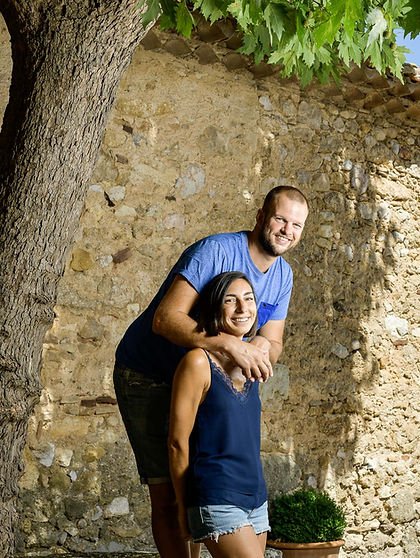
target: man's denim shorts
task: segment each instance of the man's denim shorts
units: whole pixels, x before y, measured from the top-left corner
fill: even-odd
[[[210,538],[218,542],[219,536],[232,533],[245,526],[252,526],[257,535],[270,530],[268,519],[267,502],[264,502],[260,507],[253,509],[245,509],[232,505],[224,504],[200,506],[201,507],[189,507],[187,511],[189,528],[194,542],[199,542],[205,539]]]
[[[159,383],[155,380],[143,374],[116,363],[114,370],[114,385],[120,412],[135,456],[140,477],[142,484],[157,484],[170,481],[167,443],[169,424],[169,416],[171,393],[171,386],[165,383]]]

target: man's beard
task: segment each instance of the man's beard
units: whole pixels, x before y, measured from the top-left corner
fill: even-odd
[[[269,233],[267,233],[267,230],[265,226],[260,230],[259,237],[259,242],[262,247],[267,254],[273,257],[276,257],[280,256],[283,251],[281,253],[277,251],[270,238]]]

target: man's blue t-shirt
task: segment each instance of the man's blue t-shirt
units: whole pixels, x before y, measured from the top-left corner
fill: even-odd
[[[187,350],[152,332],[152,324],[155,311],[172,283],[176,275],[182,275],[199,294],[205,285],[215,276],[225,271],[240,271],[247,275],[254,288],[257,300],[259,329],[270,320],[282,320],[286,318],[293,282],[292,270],[289,265],[282,257],[278,257],[266,272],[262,273],[255,265],[250,257],[246,231],[234,233],[223,233],[210,236],[195,243],[186,249],[172,269],[158,292],[144,312],[131,324],[117,348],[116,357],[117,362],[158,380],[171,383],[176,367]]]

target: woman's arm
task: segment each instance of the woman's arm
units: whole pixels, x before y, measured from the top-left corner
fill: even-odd
[[[203,350],[199,349],[193,349],[184,356],[177,368],[174,378],[172,390],[168,447],[170,472],[178,506],[178,514],[182,537],[189,538],[189,533],[186,516],[186,477],[189,464],[189,438],[193,428],[199,404],[204,400],[206,392],[209,388],[211,379],[209,362]]]

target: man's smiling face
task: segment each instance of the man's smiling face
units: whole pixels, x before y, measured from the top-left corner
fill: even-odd
[[[308,209],[306,204],[289,198],[286,194],[283,193],[276,196],[267,211],[260,210],[257,218],[260,228],[259,237],[259,242],[264,251],[269,255],[273,257],[277,257],[283,254],[298,243],[300,239],[308,213]]]

